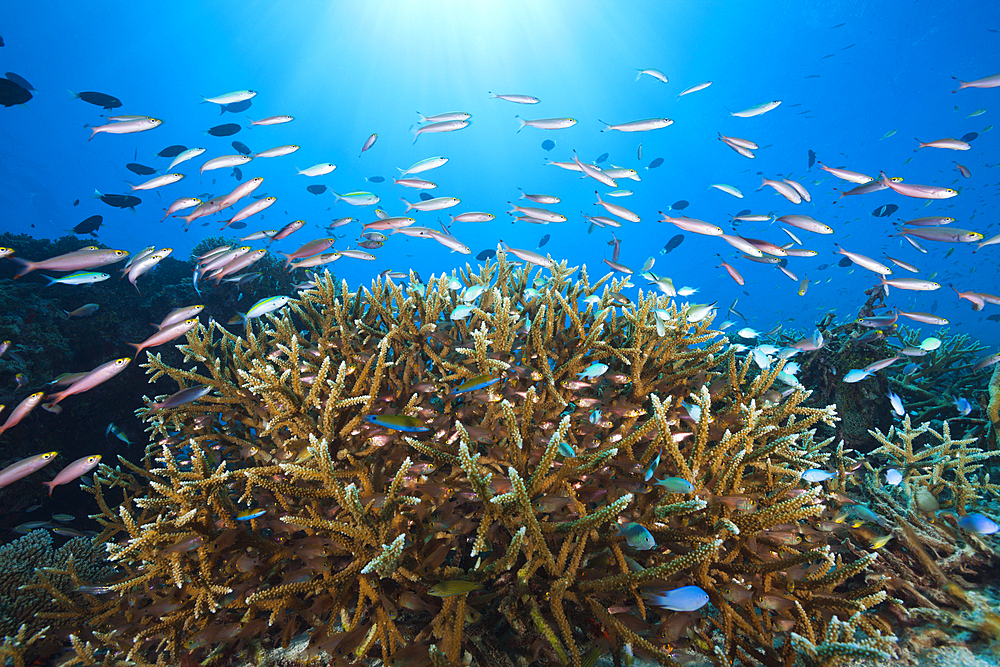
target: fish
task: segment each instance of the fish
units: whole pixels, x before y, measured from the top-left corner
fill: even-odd
[[[972,81],[963,81],[953,76],[952,78],[959,82],[959,87],[953,93],[966,88],[992,88],[1000,86],[1000,74],[997,74]]]
[[[957,523],[959,527],[967,531],[977,533],[981,535],[991,535],[997,533],[1000,527],[996,522],[982,514],[976,513],[972,513],[960,517]]]
[[[141,204],[142,200],[138,197],[132,195],[112,194],[103,194],[95,190],[94,198],[99,199],[109,206],[123,209],[128,208],[135,210],[135,206]]]
[[[244,111],[252,106],[252,99],[248,98],[227,104],[220,104],[220,115],[221,115],[227,112],[234,113],[238,113]]]
[[[648,593],[644,595],[650,605],[661,608],[679,612],[690,612],[703,608],[710,600],[709,595],[701,587],[694,585],[689,585],[667,591],[660,594]]]
[[[376,143],[378,136],[375,132],[366,139],[363,145],[359,154],[359,157],[365,152],[372,148],[375,143]]]
[[[245,510],[233,515],[233,518],[238,521],[249,521],[260,517],[267,513],[265,508],[257,508],[255,509],[251,509]]]
[[[150,175],[156,173],[156,170],[150,167],[141,164],[135,163],[127,163],[126,168],[135,173],[139,175]]]
[[[20,460],[0,470],[0,488],[6,487],[12,483],[23,478],[44,467],[53,461],[58,454],[57,450],[35,455]]]
[[[775,100],[760,104],[738,112],[730,112],[731,116],[745,118],[759,116],[772,110],[779,106],[782,102],[779,100]]]
[[[655,480],[653,485],[662,487],[671,493],[692,493],[695,489],[694,485],[686,479],[675,477],[668,477],[661,480]]]
[[[550,151],[555,148],[556,143],[551,140],[546,140],[542,142],[541,147],[546,151]]]
[[[667,254],[678,247],[684,240],[684,234],[677,234],[671,238],[660,252],[663,254]]]
[[[913,198],[928,199],[947,199],[958,195],[957,191],[953,189],[936,186],[922,185],[900,182],[894,182],[894,180],[888,178],[884,172],[880,172],[881,184],[900,194]]]
[[[695,85],[688,88],[678,94],[678,99],[683,96],[696,92],[703,90],[712,85],[713,81],[707,81]]]
[[[655,457],[652,458],[643,471],[643,478],[647,483],[652,477],[661,460],[662,448],[657,453]]]
[[[842,378],[843,382],[850,383],[857,383],[871,376],[874,372],[863,369],[852,369]]]
[[[968,416],[971,412],[973,408],[969,400],[963,397],[955,397],[952,401],[959,413],[963,416]]]
[[[203,103],[212,103],[222,105],[233,105],[250,100],[257,95],[257,91],[249,90],[240,90],[210,98],[202,96]]]
[[[576,375],[580,378],[591,379],[599,377],[605,374],[610,367],[606,364],[595,362]]]
[[[464,595],[474,591],[483,589],[484,585],[477,582],[461,580],[450,580],[436,584],[427,589],[428,594],[438,597],[444,598],[459,595]]]
[[[496,377],[487,374],[474,377],[464,382],[452,390],[450,395],[459,395],[481,390],[493,385],[503,380],[503,377]]]
[[[209,135],[220,137],[230,136],[238,132],[242,129],[239,124],[231,123],[227,123],[214,126],[205,131]]]
[[[274,115],[255,121],[247,116],[247,119],[251,122],[248,127],[259,126],[266,126],[282,124],[290,122],[294,120],[294,117],[289,115]]]
[[[138,355],[142,350],[164,344],[186,334],[198,325],[198,318],[190,318],[159,330],[144,341],[140,343],[129,343],[127,344],[136,348],[135,354]]]
[[[377,204],[380,200],[378,196],[369,192],[356,191],[342,195],[334,192],[337,201],[344,201],[349,204],[356,206],[365,206]]]
[[[6,72],[5,76],[8,80],[13,82],[22,88],[29,91],[37,91],[26,79],[12,72]],[[981,111],[985,112],[985,109]],[[979,115],[978,113],[973,115]]]
[[[492,249],[484,250],[477,254],[476,259],[481,261],[485,261],[492,258],[496,256],[496,250]]]
[[[744,195],[738,188],[727,184],[711,184],[709,187],[718,189],[732,196],[743,199]]]
[[[809,148],[808,153],[808,168],[811,168],[816,162],[817,157],[815,152]]]
[[[16,82],[7,78],[0,77],[0,105],[7,107],[23,104],[31,100],[33,96],[29,89],[23,87]]]
[[[151,402],[148,406],[149,414],[162,409],[177,407],[191,403],[209,394],[214,388],[206,385],[194,385],[192,387],[181,389],[160,402]]]
[[[802,473],[802,479],[809,482],[822,482],[837,477],[838,473],[833,471],[828,471],[820,469],[808,469]]]
[[[879,207],[872,212],[872,216],[877,217],[886,217],[898,210],[898,206],[893,204],[886,204]]]
[[[367,415],[364,420],[375,425],[394,430],[413,433],[431,431],[422,422],[414,417],[403,415]]]
[[[537,247],[539,249],[545,245],[547,244],[550,239],[550,235],[546,234],[541,238]]]
[[[132,444],[127,435],[117,426],[111,421],[106,429],[105,436],[111,434],[130,447]]]
[[[633,132],[646,131],[665,128],[673,124],[673,120],[666,118],[653,118],[633,121],[618,124],[611,124],[599,119],[597,119],[607,127],[602,132],[614,130],[624,132]],[[640,145],[638,159],[641,159],[641,147]]]
[[[978,138],[979,134],[973,131],[966,134],[960,139],[965,142],[971,142]],[[993,128],[990,125],[988,129]]]
[[[15,407],[2,425],[0,425],[0,434],[11,428],[21,422],[24,418],[28,416],[41,401],[45,392],[37,392],[28,396],[24,399]]]
[[[48,495],[51,497],[53,491],[56,486],[62,485],[74,480],[90,471],[98,465],[101,459],[101,455],[90,455],[78,459],[61,470],[53,480],[43,483],[49,490]]]
[[[662,158],[655,158],[645,169],[654,169],[662,165],[665,159]]]
[[[147,131],[155,128],[161,125],[163,121],[155,118],[146,117],[142,119],[122,122],[115,122],[101,126],[91,127],[91,134],[87,141],[92,140],[98,133],[117,134],[129,134]]]
[[[630,522],[623,525],[618,525],[619,535],[624,535],[628,544],[637,550],[644,551],[653,549],[656,545],[655,540],[650,532],[645,527],[638,523]]]
[[[557,118],[533,119],[535,120],[524,119],[519,116],[514,116],[519,119],[520,125],[517,131],[518,133],[525,127],[531,127],[539,129],[548,130],[564,129],[572,126],[578,123],[576,119],[567,117]]]
[[[79,307],[72,311],[62,311],[69,317],[83,317],[92,315],[100,308],[99,304],[91,303]]]
[[[897,486],[903,481],[903,476],[900,471],[894,468],[888,468],[885,473],[886,484],[890,486]]]
[[[668,83],[668,78],[662,71],[652,68],[646,69],[637,69],[637,73],[635,81],[639,81],[642,76],[646,75],[656,79],[664,83]]]
[[[103,216],[99,215],[94,215],[87,218],[73,227],[73,232],[77,234],[90,234],[96,236],[96,231],[103,225]]]
[[[121,107],[123,103],[117,98],[110,95],[98,92],[88,91],[77,93],[71,92],[73,99],[79,99],[83,101],[108,110]]]
[[[421,126],[414,130],[414,134],[413,143],[415,144],[420,135],[426,133],[437,133],[457,131],[469,126],[470,122],[467,120],[449,120],[451,121],[436,122]],[[375,135],[369,138],[375,137]]]
[[[172,145],[163,149],[156,154],[157,157],[171,158],[175,157],[183,152],[183,151],[187,150],[186,146],[180,145]]]
[[[327,189],[327,186],[320,184],[311,184],[306,187],[307,191],[315,195],[319,195],[324,193]]]

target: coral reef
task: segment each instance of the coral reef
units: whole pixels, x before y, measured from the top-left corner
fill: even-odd
[[[633,305],[618,293],[622,281],[571,279],[576,269],[555,264],[548,279],[511,264],[502,253],[481,268],[438,278],[409,289],[381,280],[356,293],[326,277],[280,313],[250,324],[240,337],[213,320],[189,333],[179,367],[150,352],[144,366],[154,382],[169,377],[170,388],[206,385],[214,392],[195,402],[160,410],[141,409],[151,438],[142,464],[100,465],[91,488],[110,555],[124,575],[80,601],[64,599],[65,613],[86,620],[73,639],[78,664],[175,664],[181,660],[215,660],[308,637],[307,655],[330,654],[341,664],[379,657],[387,664],[504,664],[497,658],[579,665],[608,650],[618,665],[628,651],[674,666],[673,647],[690,646],[721,666],[739,661],[786,666],[803,650],[815,664],[891,651],[889,624],[867,611],[887,598],[881,580],[860,580],[877,555],[860,549],[832,551],[827,533],[809,528],[808,521],[823,514],[822,487],[801,478],[829,457],[813,428],[836,420],[833,407],[807,408],[802,388],[780,397],[771,387],[782,366],[756,373],[750,360],[739,362],[707,318],[694,324],[668,299],[645,294]],[[703,609],[654,600],[689,584],[702,587],[713,605]]]
[[[80,603],[83,596],[75,589],[85,581],[102,581],[114,575],[114,568],[107,563],[104,548],[95,545],[91,538],[82,537],[74,538],[55,549],[51,533],[44,530],[36,530],[0,547],[0,598],[3,602],[0,612],[0,637],[5,636],[15,645],[30,646],[35,654],[55,652],[61,645],[55,638],[76,623],[77,618],[62,613],[65,602]],[[40,636],[47,628],[51,630],[43,641]]]

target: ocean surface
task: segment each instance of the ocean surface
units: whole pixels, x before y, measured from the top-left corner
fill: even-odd
[[[996,89],[957,89],[955,77],[969,82],[1000,71],[1000,5],[981,2],[799,2],[498,2],[267,2],[142,5],[22,4],[0,23],[2,65],[37,88],[29,103],[0,110],[0,194],[4,230],[56,239],[93,214],[105,216],[97,240],[134,253],[147,246],[170,247],[180,260],[204,237],[218,232],[225,213],[194,221],[189,231],[176,219],[159,220],[176,198],[225,194],[238,184],[231,168],[197,173],[209,158],[232,154],[235,139],[256,152],[291,143],[302,147],[292,155],[252,161],[241,168],[243,179],[265,178],[256,193],[277,197],[275,205],[245,221],[244,235],[303,219],[307,226],[270,248],[287,253],[322,235],[330,221],[351,215],[359,221],[337,229],[336,249],[354,247],[363,224],[376,220],[376,206],[397,217],[421,192],[462,200],[458,207],[414,214],[418,225],[437,228],[459,212],[488,211],[497,217],[489,223],[457,222],[449,229],[472,253],[459,254],[430,239],[392,235],[371,262],[344,258],[329,268],[352,285],[365,284],[381,271],[451,272],[502,240],[513,247],[541,251],[598,276],[608,271],[614,236],[621,240],[618,262],[634,270],[635,289],[649,289],[639,271],[649,256],[656,260],[652,272],[699,290],[690,301],[719,304],[721,319],[743,320],[726,310],[731,304],[758,331],[784,325],[807,333],[827,311],[850,320],[879,276],[858,266],[840,267],[835,245],[883,261],[886,254],[909,263],[942,286],[934,292],[892,290],[888,303],[905,311],[931,312],[989,345],[999,341],[995,305],[976,312],[952,290],[998,293],[997,246],[923,241],[924,254],[897,235],[900,221],[931,215],[955,217],[953,225],[992,237],[1000,230],[991,201],[997,190]],[[744,210],[761,215],[807,214],[835,230],[823,236],[783,225],[817,256],[786,258],[792,279],[773,265],[752,263],[719,239],[681,231],[659,214],[697,218],[741,235],[785,245],[793,240],[774,221],[731,224],[731,217]],[[960,195],[946,200],[913,199],[888,190],[841,198],[849,184],[810,164],[810,150],[821,163],[878,177],[880,170],[913,183],[955,188]],[[134,212],[92,198],[94,191],[125,194],[148,179],[125,168],[133,162],[164,172],[170,161],[156,154],[171,145],[206,148],[206,153],[175,168],[185,179],[141,194]],[[567,221],[548,225],[514,222],[509,204],[540,206],[519,198],[522,192],[560,197],[551,208]],[[574,150],[582,162],[635,169],[642,181],[620,179],[615,188],[547,163],[572,162]],[[152,116],[164,122],[146,133],[88,136],[114,114]],[[420,112],[427,116],[455,111],[472,114],[467,128],[413,138]],[[637,214],[642,222],[592,230],[581,214],[610,216],[596,202],[595,192]],[[445,166],[418,175],[438,185],[429,191],[392,185],[400,170],[433,155],[449,158]],[[797,180],[813,199],[796,206],[768,187],[758,191],[762,178]],[[247,89],[258,92],[244,112],[226,113],[201,98]],[[673,125],[645,132],[605,131],[605,124],[668,117]],[[579,122],[565,130],[519,129],[519,119],[573,118]],[[69,92],[96,91],[120,98],[122,106],[109,111],[72,97]],[[916,149],[919,143],[970,135],[970,150]],[[719,133],[757,143],[754,160],[743,157],[718,139]],[[358,190],[379,195],[378,205],[355,207],[334,197]],[[323,177],[298,176],[295,171],[327,161],[338,168]],[[729,115],[774,100],[782,105],[757,117]],[[249,127],[249,120],[285,114],[295,117],[286,124]],[[241,125],[233,136],[211,136],[204,131],[226,122]],[[534,95],[539,104],[516,104],[488,94]],[[720,255],[745,278],[741,287],[720,266]],[[741,200],[711,185],[730,184],[745,195]],[[685,234],[679,248],[660,254],[669,239]],[[712,86],[678,98],[683,90],[709,80]],[[886,218],[873,215],[886,203],[899,208]],[[642,69],[657,69],[668,81],[639,75]],[[378,141],[362,154],[361,147],[373,132]],[[309,185],[326,185],[320,196],[306,190]],[[610,199],[615,189],[634,194]],[[895,267],[894,276],[916,275]]]

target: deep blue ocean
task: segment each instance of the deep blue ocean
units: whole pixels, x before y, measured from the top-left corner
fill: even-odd
[[[431,195],[462,199],[453,210],[412,213],[418,224],[436,228],[452,214],[484,210],[497,216],[491,223],[455,223],[450,231],[471,249],[471,255],[458,254],[431,240],[392,235],[371,262],[344,258],[329,268],[355,288],[383,271],[416,269],[423,277],[453,271],[502,239],[515,248],[536,250],[544,234],[550,237],[540,252],[603,276],[614,233],[621,241],[619,261],[635,270],[630,296],[647,287],[639,272],[646,258],[655,257],[653,272],[698,290],[691,302],[718,302],[721,322],[731,304],[760,332],[781,324],[807,333],[830,310],[842,321],[853,318],[878,276],[858,266],[841,267],[834,245],[884,261],[886,254],[914,265],[943,287],[933,292],[893,290],[887,302],[904,310],[931,312],[992,347],[1000,340],[996,304],[976,312],[952,290],[1000,293],[999,246],[923,241],[924,255],[895,233],[903,220],[932,215],[953,216],[953,226],[994,237],[1000,229],[994,203],[998,187],[1000,89],[957,89],[955,84],[1000,73],[1000,4],[984,2],[674,2],[504,1],[490,2],[348,2],[22,3],[7,8],[0,23],[0,69],[25,78],[36,90],[28,103],[0,109],[0,198],[2,230],[55,239],[94,213],[105,216],[97,240],[134,253],[147,246],[172,247],[180,260],[205,236],[218,233],[224,214],[195,221],[188,233],[177,219],[158,220],[176,197],[225,194],[238,184],[230,169],[197,173],[205,160],[232,153],[235,139],[256,152],[288,143],[302,146],[292,155],[249,162],[242,178],[264,177],[259,191],[278,200],[233,237],[303,219],[308,225],[271,248],[290,253],[308,240],[329,235],[324,225],[343,216],[374,222],[374,206],[354,207],[332,194],[373,191],[388,215],[399,215],[420,192],[391,183],[401,169],[432,155],[450,158],[444,167],[419,175],[438,184]],[[686,232],[660,221],[659,211],[706,220],[733,234],[731,217],[746,209],[755,214],[806,214],[834,228],[833,236],[788,228],[818,256],[787,259],[793,280],[771,265],[751,263],[719,239]],[[633,195],[608,200],[637,212],[642,222],[592,230],[580,214],[606,215],[594,196],[611,188],[546,162],[571,161],[575,150],[582,161],[635,169],[642,181],[619,180]],[[891,191],[841,198],[837,189],[854,187],[809,164],[809,150],[824,164],[877,176],[880,170],[913,183],[958,188],[959,196],[941,201],[908,198]],[[136,211],[109,207],[92,193],[122,193],[147,179],[125,168],[135,162],[164,172],[170,161],[155,154],[174,144],[208,149],[203,156],[177,166],[186,179],[141,195]],[[559,196],[563,224],[511,223],[508,201],[529,205],[518,190]],[[87,136],[113,114],[151,115],[164,123],[144,133]],[[412,138],[419,114],[471,113],[468,128]],[[757,190],[762,177],[795,179],[809,190],[813,202],[793,205],[771,189]],[[224,113],[203,98],[243,89],[258,91],[246,112]],[[777,223],[747,223],[735,232],[779,244],[791,241]],[[670,127],[637,133],[603,131],[605,124],[670,117]],[[567,130],[518,129],[517,115],[529,119],[571,117],[579,121]],[[123,106],[110,111],[74,98],[69,91],[97,91],[120,98]],[[717,139],[719,133],[756,142],[755,160],[743,157]],[[967,137],[971,150],[916,149],[920,141]],[[337,229],[337,248],[354,247],[361,229],[358,222]],[[312,179],[295,172],[323,161],[337,164],[333,173]],[[774,99],[782,105],[748,119],[729,115]],[[250,128],[248,118],[294,115],[291,123]],[[536,96],[541,103],[525,105],[492,98],[488,92]],[[204,132],[221,123],[238,123],[241,131],[222,138]],[[721,268],[719,254],[746,278],[742,288]],[[679,232],[685,241],[667,255],[660,251]],[[636,74],[647,67],[662,71],[668,82]],[[712,185],[730,184],[746,195],[740,200]],[[707,80],[713,85],[682,97],[677,94]],[[899,208],[884,218],[873,214],[886,203]],[[361,146],[373,132],[378,141],[362,155]],[[328,187],[320,196],[305,190],[316,183]],[[671,213],[669,207],[683,199],[690,206]]]

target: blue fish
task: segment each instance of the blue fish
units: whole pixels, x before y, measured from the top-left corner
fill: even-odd
[[[665,609],[681,612],[696,611],[709,602],[709,596],[703,589],[695,585],[689,585],[668,591],[660,595],[650,594],[646,596],[650,604]]]
[[[891,389],[887,395],[889,399],[894,412],[901,417],[905,416],[905,409],[900,396],[893,391]]]
[[[1000,530],[1000,526],[990,518],[978,513],[973,513],[961,517],[958,521],[958,525],[965,530],[983,535],[990,535],[996,533]]]
[[[837,476],[838,472],[832,472],[820,469],[808,469],[802,475],[802,479],[811,482],[824,482]]]
[[[953,398],[953,403],[962,416],[966,416],[971,413],[973,408],[970,402],[965,398]]]
[[[234,519],[238,521],[248,521],[263,516],[266,512],[266,510],[262,508],[244,511],[239,513],[234,516]]]
[[[656,544],[652,535],[643,525],[633,522],[628,522],[623,527],[619,525],[619,535],[624,534],[629,545],[638,550],[646,551],[655,548]]]
[[[470,379],[457,387],[452,392],[453,395],[458,395],[470,392],[478,391],[486,388],[504,379],[500,377],[495,377],[488,375],[481,375]]]
[[[903,478],[902,474],[896,468],[890,468],[886,470],[885,476],[886,480],[886,484],[892,486],[896,486],[900,484]]]
[[[565,442],[561,442],[558,446],[558,452],[562,455],[567,458],[575,458],[576,453],[570,445]]]
[[[653,475],[661,460],[662,448],[649,463],[644,470],[644,481],[649,481]]]
[[[661,480],[657,480],[653,483],[664,488],[669,492],[674,493],[690,493],[694,491],[694,486],[686,479],[675,477],[668,477]]]
[[[431,430],[426,427],[416,418],[404,415],[369,415],[365,417],[365,421],[393,430],[405,432],[426,432]]]

